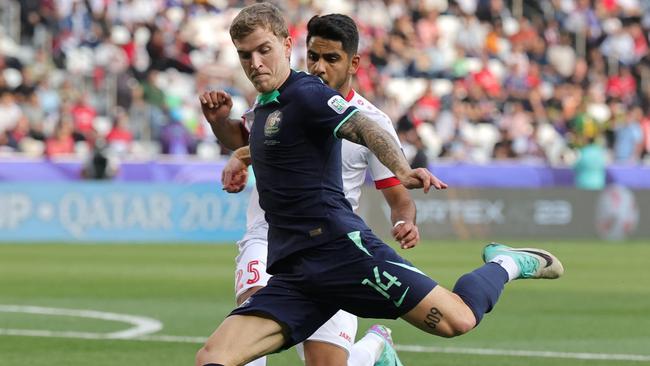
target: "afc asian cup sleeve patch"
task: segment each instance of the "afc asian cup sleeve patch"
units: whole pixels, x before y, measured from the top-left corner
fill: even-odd
[[[333,110],[338,114],[342,114],[348,109],[349,105],[347,101],[342,97],[338,95],[335,95],[330,98],[327,103],[329,107]]]

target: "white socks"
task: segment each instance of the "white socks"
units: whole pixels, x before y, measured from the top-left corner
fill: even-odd
[[[505,255],[498,255],[492,259],[491,262],[499,264],[503,268],[508,272],[509,282],[516,278],[520,275],[520,269],[514,260],[514,259],[509,256]]]
[[[382,354],[384,346],[384,341],[382,337],[372,333],[368,333],[361,339],[354,344],[350,351],[350,354],[348,360],[348,366],[373,366]]]

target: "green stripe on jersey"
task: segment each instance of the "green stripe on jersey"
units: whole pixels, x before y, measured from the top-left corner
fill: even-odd
[[[412,271],[420,274],[425,275],[423,272],[416,268],[403,263],[396,262],[390,261],[385,261],[388,263],[399,266]]]
[[[354,231],[356,232],[351,232],[347,234],[347,235],[354,243],[357,247],[369,256],[373,257],[372,256],[364,246],[361,239],[360,232],[361,231]]]
[[[333,132],[335,138],[340,138],[337,136],[337,132],[342,125],[353,115],[357,112],[359,112],[359,109],[356,109],[353,111],[340,122]]]

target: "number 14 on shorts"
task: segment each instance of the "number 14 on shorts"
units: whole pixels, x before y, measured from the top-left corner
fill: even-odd
[[[367,278],[363,279],[362,284],[370,286],[386,298],[392,300],[392,301],[396,307],[399,307],[402,303],[410,287],[408,287],[400,294],[392,298],[388,292],[391,287],[401,287],[402,283],[398,279],[397,277],[392,275],[385,271],[382,272],[380,277],[379,269],[376,265],[373,269],[374,277],[374,281]],[[384,277],[387,282],[382,282],[382,276]]]

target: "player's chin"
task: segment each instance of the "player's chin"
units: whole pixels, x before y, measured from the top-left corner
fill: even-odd
[[[270,92],[274,90],[271,86],[270,88],[270,84],[265,81],[254,81],[253,83],[256,90],[260,93],[266,93]]]

